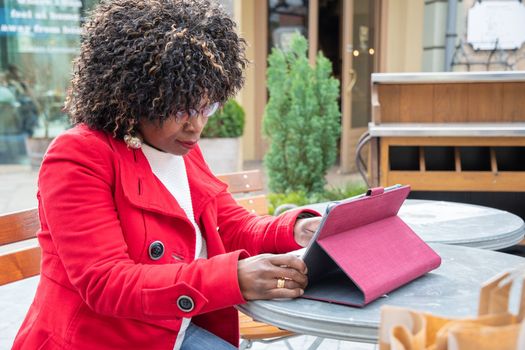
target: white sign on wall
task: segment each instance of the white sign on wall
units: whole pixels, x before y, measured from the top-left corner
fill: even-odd
[[[469,10],[468,15],[467,42],[472,45],[474,49],[487,50],[491,50],[497,47],[499,49],[515,49],[520,48],[525,41],[525,6],[520,2],[516,0],[510,1],[489,1],[485,0],[480,3],[476,1],[475,5]]]

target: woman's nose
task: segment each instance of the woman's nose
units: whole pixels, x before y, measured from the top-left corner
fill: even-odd
[[[189,118],[189,119],[185,124],[185,130],[191,132],[198,133],[199,135],[202,131],[207,122],[208,118],[202,115],[202,113],[199,113],[199,114]]]

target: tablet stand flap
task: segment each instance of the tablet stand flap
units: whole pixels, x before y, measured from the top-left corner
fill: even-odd
[[[440,257],[424,242],[397,216],[391,216],[379,221],[355,228],[348,231],[326,237],[318,242],[320,246],[358,287],[364,293],[364,305],[438,267],[441,261]]]

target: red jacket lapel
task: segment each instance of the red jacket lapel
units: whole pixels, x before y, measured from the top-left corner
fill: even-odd
[[[170,216],[186,218],[185,214],[175,199],[153,173],[147,160],[141,150],[130,149],[123,141],[107,137],[118,158],[120,179],[125,196],[133,205]],[[210,171],[205,163],[200,151],[197,147],[184,157],[188,178],[195,217],[197,221],[207,203],[225,189],[226,185],[218,180]]]

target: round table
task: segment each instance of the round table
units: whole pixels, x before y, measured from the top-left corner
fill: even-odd
[[[520,217],[509,212],[488,207],[468,204],[442,201],[422,200],[405,200],[398,214],[423,240],[429,243],[442,243],[494,250],[506,248],[518,243],[524,238],[525,228],[524,222]],[[324,214],[329,202],[303,206]]]
[[[394,291],[362,308],[353,307],[306,299],[255,301],[237,306],[240,310],[257,320],[299,333],[342,340],[375,343],[377,339],[380,320],[380,307],[386,304],[410,308],[448,317],[464,317],[476,315],[479,291],[481,284],[502,271],[525,263],[525,258],[495,251],[443,244],[431,244],[432,248],[442,257],[442,264],[439,268]],[[510,305],[514,308],[518,305]]]

